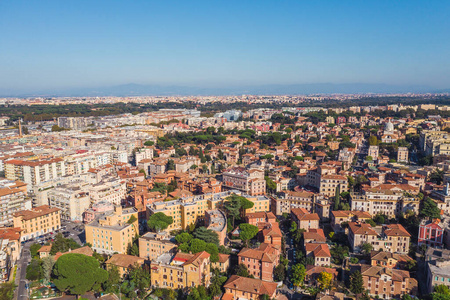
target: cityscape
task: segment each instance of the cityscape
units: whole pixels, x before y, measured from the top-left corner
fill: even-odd
[[[19,0],[0,4],[0,27],[3,36],[0,54],[0,300],[32,299],[85,300],[369,300],[373,299],[424,300],[450,300],[450,126],[449,3],[415,1],[343,3],[331,1],[238,2],[124,1],[73,2]]]

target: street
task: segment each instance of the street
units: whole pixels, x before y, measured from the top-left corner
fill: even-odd
[[[26,286],[28,282],[26,279],[26,269],[31,260],[30,246],[35,243],[43,244],[46,242],[51,242],[51,238],[53,240],[57,233],[66,233],[64,237],[74,239],[78,244],[83,245],[85,240],[84,225],[81,223],[75,223],[66,221],[62,221],[62,228],[58,232],[54,232],[51,234],[47,234],[42,237],[35,240],[25,242],[22,246],[21,256],[17,262],[17,270],[15,282],[17,286],[15,292],[14,299],[23,300],[28,299],[28,291]]]
[[[28,298],[26,286],[27,281],[26,278],[26,269],[28,265],[31,260],[30,247],[33,243],[32,242],[28,242],[23,245],[20,258],[17,263],[18,266],[15,283],[18,286],[15,291],[15,295],[14,299],[23,300],[29,299]]]

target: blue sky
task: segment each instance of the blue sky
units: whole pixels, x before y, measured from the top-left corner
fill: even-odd
[[[338,83],[381,83],[405,85],[427,85],[437,88],[450,88],[450,1],[344,1],[262,1],[169,1],[136,0],[132,1],[88,1],[2,0],[0,4],[0,89],[37,89],[102,86],[131,83],[192,85],[210,87],[253,84]]]

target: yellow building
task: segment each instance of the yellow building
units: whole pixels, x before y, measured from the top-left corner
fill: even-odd
[[[240,193],[236,191],[226,191],[228,192],[215,193],[193,196],[170,201],[161,201],[152,203],[151,205],[147,206],[147,215],[149,216],[155,213],[161,212],[173,218],[173,222],[167,229],[167,231],[182,229],[186,229],[191,224],[195,224],[198,219],[203,219],[207,210],[212,210],[220,208],[226,198],[235,192],[240,195],[247,198],[250,201],[254,203],[253,207],[246,210],[246,213],[261,212],[270,211],[270,199],[265,196],[251,196]]]
[[[99,253],[112,254],[116,252],[120,254],[126,253],[128,245],[131,244],[139,229],[138,224],[138,211],[134,208],[128,208],[124,209],[120,206],[116,206],[114,211],[101,216],[85,226],[86,241],[92,245],[92,249]]]
[[[173,256],[172,254],[166,253],[158,257],[156,260],[151,262],[151,283],[152,287],[168,288],[173,289],[179,289],[187,287],[193,287],[201,285],[209,286],[210,282],[210,254],[204,251],[194,254],[182,253],[180,252]]]
[[[36,207],[29,210],[24,210],[17,212],[13,214],[13,219],[14,227],[21,228],[22,232],[21,241],[26,240],[37,237],[44,234],[57,230],[61,227],[61,218],[60,209],[56,208],[50,208],[47,204],[42,206]]]
[[[112,266],[116,266],[118,268],[120,276],[122,277],[128,274],[130,270],[137,266],[142,266],[144,263],[144,259],[142,258],[130,255],[122,254],[114,254],[112,257],[105,262],[107,270],[109,270]]]
[[[158,233],[148,232],[139,238],[139,257],[144,258],[148,260],[152,260],[158,258],[161,254],[172,251],[178,246],[171,240],[171,238],[167,232],[162,232]]]

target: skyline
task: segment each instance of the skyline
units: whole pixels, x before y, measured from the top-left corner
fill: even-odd
[[[11,91],[19,93],[86,88],[108,87],[133,83],[143,85],[200,87],[204,89],[274,85],[301,85],[329,83],[339,85],[353,83],[396,86],[427,87],[432,91],[448,90],[450,86],[450,42],[448,36],[450,25],[445,13],[450,7],[450,3],[439,1],[422,2],[418,1],[373,1],[361,3],[318,1],[307,3],[292,1],[273,3],[269,1],[213,3],[200,1],[195,4],[175,1],[163,2],[135,1],[131,3],[106,1],[69,3],[54,1],[15,1],[0,3],[0,27],[2,31],[0,58],[0,92]]]

